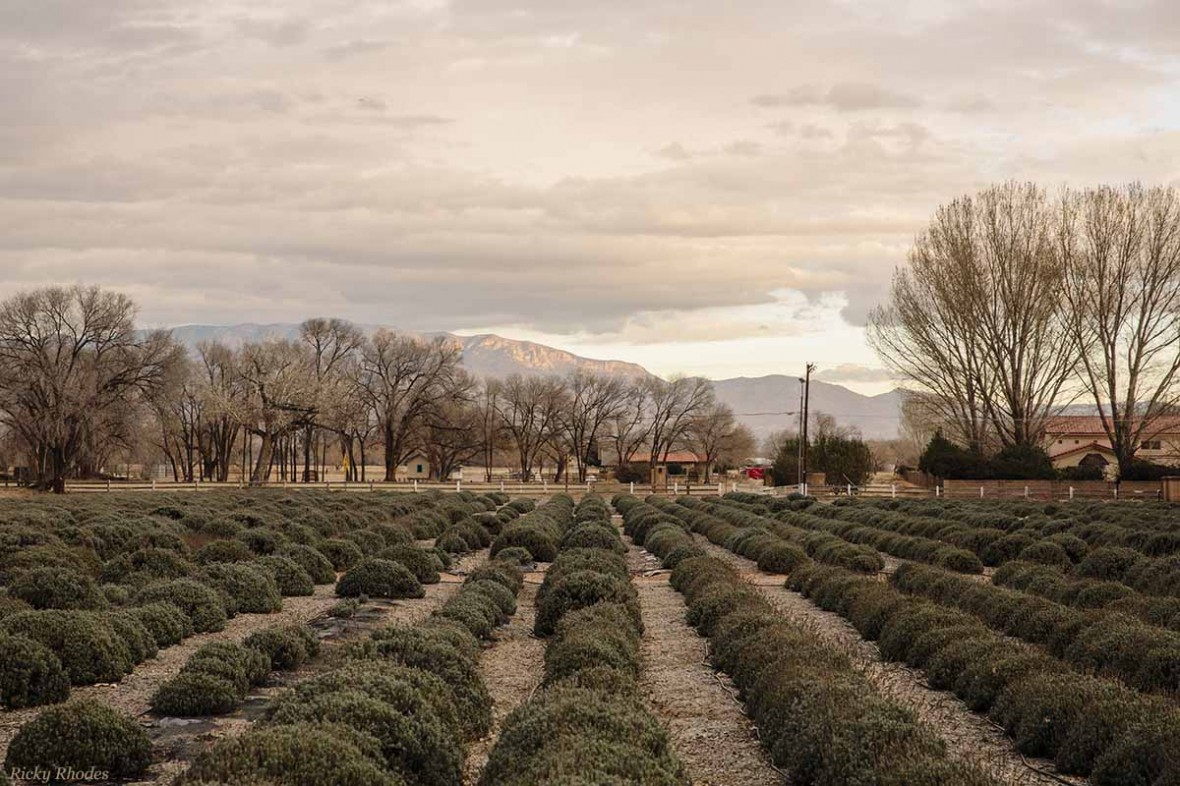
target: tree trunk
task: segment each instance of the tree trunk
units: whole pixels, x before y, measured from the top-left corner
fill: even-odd
[[[251,486],[264,482],[268,479],[274,452],[274,437],[271,433],[267,432],[260,434],[260,443],[257,458],[250,480]]]
[[[52,491],[56,494],[64,494],[65,490],[66,472],[65,450],[58,445],[50,449],[50,468],[52,472]]]
[[[385,451],[384,459],[385,473],[384,482],[391,483],[396,481],[396,458],[394,447],[394,436],[393,421],[388,418],[384,421],[383,431]]]

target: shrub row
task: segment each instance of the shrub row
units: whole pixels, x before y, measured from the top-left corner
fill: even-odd
[[[1180,632],[1180,598],[1142,595],[1122,583],[1075,577],[1050,566],[1016,561],[1003,566],[991,577],[994,584],[1042,596],[1069,606],[1085,609],[1104,609],[1134,617],[1153,625]]]
[[[150,603],[145,605],[112,612],[49,610],[13,612],[0,620],[0,706],[11,709],[59,702],[68,698],[70,685],[119,680],[139,663],[155,655],[158,649],[175,644],[193,633],[193,626],[182,610],[170,603]]]
[[[905,526],[943,528],[946,540],[951,541],[962,531],[976,528],[1020,535],[1023,542],[1056,541],[1055,535],[1068,533],[1067,555],[1076,564],[1090,548],[1114,547],[1128,548],[1150,557],[1165,557],[1180,553],[1180,524],[1174,507],[1164,503],[1137,501],[1133,504],[1112,504],[1108,502],[1037,503],[994,500],[983,502],[939,500],[864,500],[841,508],[840,518],[904,514]],[[1003,555],[994,554],[992,560]]]
[[[802,512],[787,511],[776,514],[778,520],[798,528],[826,532],[853,543],[862,544],[899,558],[924,562],[961,573],[982,574],[984,565],[973,552],[928,538],[901,534],[852,522],[828,520]]]
[[[787,584],[824,608],[848,619],[866,639],[877,641],[882,657],[924,670],[932,688],[952,691],[972,709],[985,712],[1012,737],[1022,754],[1051,757],[1062,772],[1089,776],[1092,786],[1146,786],[1173,782],[1180,773],[1180,715],[1166,699],[1143,695],[1114,681],[1082,674],[1043,652],[992,631],[973,615],[902,593],[890,585],[826,566],[810,566],[791,576]],[[970,581],[944,572],[955,581]]]
[[[991,628],[1031,643],[1043,645],[1053,655],[1069,662],[1081,670],[1112,676],[1141,691],[1168,693],[1180,690],[1180,634],[1158,628],[1122,614],[1096,612],[1084,613],[1041,597],[960,577],[928,566],[906,564],[891,576],[891,583],[901,591],[926,597],[942,605],[960,609],[983,621]]]
[[[858,502],[812,508],[809,512],[821,517],[855,523],[904,536],[923,538],[940,542],[949,547],[972,552],[983,565],[997,566],[1016,559],[1067,566],[1082,558],[1089,547],[1086,542],[1060,528],[1063,522],[1041,530],[1033,526],[1021,528],[1021,519],[1003,518],[1004,528],[993,526],[979,526],[908,512],[906,508],[888,509],[876,503],[881,501]],[[985,517],[984,522],[993,524],[998,522]],[[940,564],[935,560],[923,559],[932,564]]]
[[[634,542],[661,559],[662,568],[671,569],[683,559],[704,556],[704,550],[694,542],[691,531],[686,524],[674,515],[629,495],[616,495],[612,500],[612,504],[624,517],[624,531]]]
[[[884,568],[884,562],[879,553],[873,548],[848,542],[837,536],[818,531],[810,531],[770,518],[754,510],[758,506],[731,499],[716,501],[685,497],[677,500],[679,506],[706,514],[689,518],[689,525],[713,542],[754,560],[762,559],[762,549],[773,543],[766,534],[800,549],[804,555],[816,561],[837,565],[861,572],[875,573]],[[751,529],[752,533],[740,534],[717,526],[709,517],[720,519],[739,529]],[[777,561],[791,565],[803,564],[797,553]]]
[[[580,503],[562,537],[563,547],[549,571],[538,598],[538,632],[554,633],[546,648],[542,690],[508,716],[480,780],[481,786],[529,786],[540,783],[647,784],[651,786],[682,786],[687,782],[681,765],[674,756],[667,733],[639,699],[635,683],[640,669],[640,624],[636,594],[616,544],[622,545],[605,504],[594,496]]]
[[[567,613],[602,602],[616,603],[625,607],[637,626],[642,627],[641,614],[636,591],[631,582],[625,559],[613,545],[622,543],[618,532],[611,522],[609,510],[598,497],[587,497],[578,506],[578,516],[566,525],[561,541],[573,544],[560,551],[547,572],[537,595],[537,609],[534,630],[537,635],[546,636],[555,632],[558,622]],[[583,540],[576,535],[594,532],[610,543],[606,545],[577,545]]]
[[[197,758],[180,783],[291,782],[306,786],[400,786],[409,782],[426,786],[458,786],[461,782],[465,742],[485,735],[491,726],[491,699],[477,669],[481,640],[512,613],[523,578],[518,568],[498,559],[472,573],[453,597],[425,623],[415,626],[398,626],[377,631],[366,641],[352,648],[343,666],[304,681],[278,698],[248,733],[221,742]]]
[[[775,613],[767,601],[721,561],[707,557],[682,561],[672,573],[672,585],[686,597],[689,621],[709,642],[714,666],[732,676],[775,764],[787,770],[791,782],[805,786],[841,786],[852,783],[901,785],[954,783],[971,786],[995,783],[987,775],[970,765],[949,761],[943,744],[908,711],[881,695],[843,653],[819,644],[810,630],[794,625]],[[792,575],[811,574],[813,566],[804,566]]]
[[[248,636],[242,643],[216,642],[204,645],[191,656],[178,674],[160,686],[151,698],[151,709],[159,715],[190,717],[224,714],[233,711],[244,701],[250,688],[264,684],[271,671],[284,671],[296,669],[319,652],[319,642],[314,632],[306,626],[271,626]]]
[[[566,527],[572,520],[574,506],[572,498],[559,494],[549,499],[544,505],[534,509],[532,500],[522,499],[511,502],[507,507],[523,514],[504,525],[500,533],[491,544],[490,555],[495,556],[504,549],[516,547],[525,549],[536,562],[552,562],[556,556],[560,539]]]

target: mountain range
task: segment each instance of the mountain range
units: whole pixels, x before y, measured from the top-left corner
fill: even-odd
[[[514,373],[563,375],[577,368],[597,373],[630,377],[642,377],[651,374],[640,365],[622,361],[585,358],[563,350],[532,342],[508,339],[492,334],[463,336],[447,333],[420,334],[429,337],[442,335],[455,342],[462,352],[462,364],[471,373],[481,376],[503,377]],[[740,421],[748,425],[759,439],[776,430],[793,429],[797,426],[801,384],[796,376],[783,375],[712,380],[717,398],[732,407]],[[900,425],[901,392],[897,390],[874,396],[863,395],[837,384],[812,380],[811,384],[809,412],[831,414],[840,424],[857,428],[866,439],[890,439],[898,436]],[[172,328],[172,334],[181,344],[192,347],[203,341],[220,341],[231,346],[267,338],[294,338],[298,336],[298,324],[243,324],[228,326],[189,325]],[[360,325],[366,331],[379,329],[377,325]]]

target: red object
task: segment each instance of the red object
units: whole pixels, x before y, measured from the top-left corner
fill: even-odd
[[[765,470],[761,467],[750,467],[745,470],[746,477],[752,480],[765,480]]]

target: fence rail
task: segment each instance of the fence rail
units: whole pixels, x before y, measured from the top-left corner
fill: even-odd
[[[270,481],[254,484],[239,482],[200,482],[99,480],[66,482],[66,492],[73,493],[149,492],[196,492],[246,489],[325,490],[333,492],[388,492],[467,491],[477,494],[499,491],[515,495],[540,497],[559,492],[566,492],[578,496],[595,493],[609,496],[618,493],[666,496],[719,496],[731,490],[777,497],[787,496],[800,490],[797,485],[774,487],[728,480],[711,484],[670,482],[667,486],[609,481],[580,483],[537,481],[410,481],[388,482],[381,481],[347,482],[339,480],[314,482]],[[926,488],[903,483],[829,486],[811,486],[807,492],[821,499],[834,499],[847,496],[869,498],[925,499],[929,498],[1003,500],[1023,499],[1040,501],[1075,500],[1153,500],[1163,498],[1162,484],[1153,482],[1124,483],[1017,481],[948,481],[944,485]]]
[[[761,487],[731,482],[682,484],[678,482],[671,483],[666,487],[635,483],[597,482],[578,483],[574,482],[466,481],[441,482],[435,481],[416,481],[394,482],[372,481],[359,482],[325,481],[308,483],[289,481],[270,481],[258,483],[224,482],[129,481],[109,480],[105,481],[69,481],[66,485],[66,493],[159,492],[196,492],[248,489],[283,489],[291,491],[374,492],[411,493],[433,491],[468,491],[475,494],[498,492],[527,496],[544,496],[561,492],[579,495],[590,493],[612,495],[616,493],[651,494],[674,496],[718,496],[732,490],[747,491]]]

